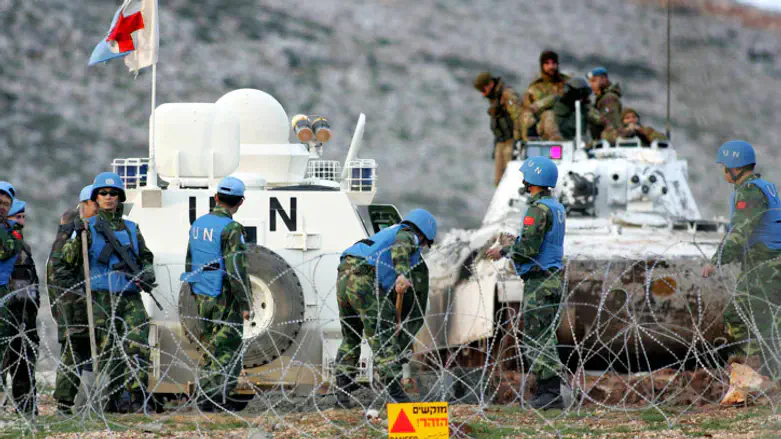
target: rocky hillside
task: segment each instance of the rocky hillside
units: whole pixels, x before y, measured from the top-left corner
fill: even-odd
[[[328,116],[336,128],[336,140],[327,151],[328,158],[343,158],[359,111],[368,114],[365,155],[379,160],[381,184],[378,200],[397,204],[402,211],[425,205],[437,214],[445,228],[477,226],[493,190],[486,101],[470,87],[473,77],[482,70],[491,70],[522,91],[538,70],[537,57],[542,48],[553,48],[561,54],[563,71],[581,74],[593,66],[604,65],[626,91],[626,104],[640,109],[646,122],[663,129],[665,108],[665,12],[658,5],[617,0],[566,0],[484,1],[449,0],[307,1],[263,0],[202,1],[160,0],[161,51],[158,78],[158,102],[213,101],[232,89],[252,86],[273,93],[291,114],[313,112]],[[89,69],[86,64],[93,46],[104,34],[118,2],[93,0],[0,0],[0,14],[4,24],[0,33],[0,159],[5,166],[0,176],[17,184],[21,198],[31,201],[29,230],[41,264],[60,212],[75,203],[78,190],[96,173],[107,169],[112,157],[145,156],[149,106],[150,74],[133,79],[121,61]],[[689,160],[694,192],[705,215],[726,214],[727,185],[721,181],[712,157],[721,141],[737,136],[758,144],[763,168],[773,176],[781,164],[781,155],[775,153],[781,115],[781,52],[777,32],[746,27],[738,18],[710,14],[678,4],[673,21],[673,136],[681,155]]]

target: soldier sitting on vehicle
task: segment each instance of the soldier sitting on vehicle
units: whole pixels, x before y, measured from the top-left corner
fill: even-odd
[[[540,75],[531,82],[523,96],[523,111],[521,117],[521,132],[522,140],[527,141],[532,136],[536,135],[541,136],[544,131],[552,132],[555,121],[555,117],[552,110],[556,97],[563,95],[565,83],[569,80],[569,76],[559,72],[559,58],[557,53],[545,50],[540,56]]]
[[[581,77],[576,77],[569,80],[565,86],[563,95],[555,98],[552,111],[555,117],[555,123],[548,126],[541,126],[542,131],[539,133],[542,140],[549,140],[553,141],[575,139],[577,130],[576,102],[581,101],[581,122],[581,135],[584,136],[587,125],[587,117],[589,109],[589,104],[588,100],[591,93],[589,85],[585,79]]]
[[[640,117],[637,111],[631,108],[625,108],[622,113],[622,127],[617,129],[611,128],[605,129],[602,134],[602,138],[613,144],[620,138],[628,139],[636,136],[644,146],[649,146],[653,141],[660,140],[667,140],[666,136],[650,127],[641,125],[640,121]]]
[[[595,101],[588,114],[589,128],[591,135],[593,139],[599,139],[604,130],[610,128],[619,128],[621,124],[621,115],[622,109],[621,94],[621,89],[618,83],[614,83],[609,80],[607,70],[603,67],[597,67],[588,73],[588,79],[592,90],[595,96]]]

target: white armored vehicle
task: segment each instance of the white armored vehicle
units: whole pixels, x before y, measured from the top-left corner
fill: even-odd
[[[678,158],[672,143],[659,141],[644,146],[636,139],[620,139],[614,146],[603,142],[588,150],[578,146],[580,140],[560,142],[529,142],[522,157],[510,162],[479,229],[450,231],[429,253],[426,260],[431,271],[430,307],[427,322],[429,330],[419,334],[419,351],[443,353],[462,366],[482,367],[488,360],[516,359],[518,318],[524,285],[508,259],[493,262],[484,257],[484,251],[495,244],[501,232],[517,235],[527,206],[520,167],[525,157],[546,156],[559,166],[559,181],[554,193],[567,209],[565,247],[565,292],[558,331],[561,359],[571,366],[631,370],[655,368],[690,361],[701,347],[725,342],[721,315],[729,295],[722,284],[700,278],[700,268],[717,249],[725,229],[722,221],[703,221],[688,184],[687,162]]]
[[[401,219],[393,206],[370,205],[375,195],[375,161],[357,159],[365,121],[361,114],[344,166],[337,161],[318,160],[324,142],[331,138],[327,120],[299,115],[292,120],[301,142],[289,142],[291,121],[282,106],[271,96],[259,90],[243,89],[226,94],[215,103],[180,103],[159,105],[154,114],[151,159],[116,159],[112,167],[123,179],[127,189],[126,216],[139,224],[149,248],[154,252],[157,287],[153,292],[164,308],[160,311],[146,295],[144,301],[151,318],[152,367],[149,387],[157,394],[189,394],[201,356],[198,347],[199,328],[198,313],[188,287],[179,280],[184,267],[190,224],[213,207],[217,181],[230,174],[243,180],[246,186],[245,202],[235,217],[247,230],[249,274],[251,283],[253,315],[243,330],[246,344],[243,379],[237,390],[250,396],[260,388],[294,388],[308,392],[327,378],[341,338],[335,287],[340,254],[346,247]]]

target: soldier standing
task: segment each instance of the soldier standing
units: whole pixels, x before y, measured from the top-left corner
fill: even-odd
[[[52,314],[58,326],[58,339],[61,349],[60,362],[57,369],[54,397],[57,401],[57,410],[60,415],[70,415],[79,387],[81,370],[92,370],[87,314],[86,299],[79,287],[84,282],[83,273],[73,273],[69,270],[55,271],[54,267],[62,257],[62,249],[67,240],[73,237],[83,219],[89,219],[97,213],[97,204],[91,200],[92,184],[81,189],[78,209],[68,209],[61,217],[60,224],[47,263],[47,287]]]
[[[205,347],[206,363],[201,369],[203,374],[199,379],[201,394],[198,402],[200,410],[208,412],[214,411],[219,406],[225,407],[232,391],[236,388],[238,377],[242,369],[241,345],[243,337],[243,320],[249,320],[251,290],[247,270],[245,235],[243,226],[232,218],[244,201],[245,184],[235,177],[225,177],[219,183],[215,197],[216,207],[209,213],[198,218],[191,226],[186,262],[186,268],[180,280],[189,283],[198,304],[201,327],[201,341]]]
[[[735,361],[744,362],[770,375],[778,373],[779,360],[777,346],[774,342],[780,323],[776,315],[781,298],[781,204],[775,185],[759,177],[754,171],[756,160],[754,149],[747,141],[733,140],[720,146],[716,162],[723,165],[724,179],[736,187],[731,197],[731,217],[729,231],[721,246],[709,263],[702,268],[702,275],[707,278],[714,273],[718,265],[741,262],[741,271],[734,296],[724,313],[726,328],[732,343],[728,353],[730,357],[729,362]]]
[[[11,338],[3,363],[3,371],[10,372],[12,383],[12,393],[17,410],[26,414],[37,414],[35,380],[35,369],[39,339],[36,322],[40,301],[37,274],[30,247],[22,237],[22,247],[14,266],[9,285],[9,294],[5,297],[4,306],[8,307],[11,318]],[[23,236],[26,202],[15,198],[7,215],[13,231]]]
[[[13,204],[15,193],[15,189],[10,183],[4,181],[0,183],[0,359],[4,359],[12,337],[18,332],[11,307],[6,305],[11,299],[9,289],[9,285],[15,264],[23,248],[21,232],[13,229],[13,222],[9,221],[8,214]],[[1,373],[5,375],[8,371],[3,366]]]
[[[146,389],[148,384],[149,350],[148,344],[149,320],[140,294],[142,290],[149,292],[154,288],[153,254],[148,248],[138,226],[133,221],[122,219],[125,194],[123,182],[116,173],[104,172],[95,177],[90,198],[98,204],[98,214],[88,219],[86,226],[89,261],[83,261],[81,231],[77,229],[74,237],[66,242],[62,250],[62,258],[55,263],[54,270],[64,269],[70,278],[78,277],[86,262],[89,266],[94,306],[96,339],[100,354],[100,369],[97,373],[108,378],[108,389],[104,394],[108,399],[106,408],[109,412],[132,413],[147,409]],[[122,255],[133,258],[142,269],[141,273],[131,273]]]
[[[610,128],[616,129],[620,127],[621,121],[622,104],[621,99],[622,94],[621,89],[618,83],[614,83],[609,80],[607,70],[603,67],[597,67],[587,74],[590,86],[595,96],[595,102],[588,114],[588,119],[591,135],[593,139],[599,139],[604,130]]]
[[[524,141],[528,140],[532,127],[536,131],[533,136],[540,136],[542,132],[553,132],[555,128],[555,116],[551,110],[557,96],[563,95],[565,84],[569,80],[569,76],[559,72],[559,59],[558,54],[552,51],[543,51],[540,56],[540,64],[541,72],[539,76],[531,82],[523,96],[523,110],[521,118],[521,136]]]
[[[492,155],[495,161],[495,186],[498,186],[507,165],[512,159],[513,148],[516,142],[521,139],[521,126],[520,122],[521,112],[521,100],[517,93],[510,87],[505,85],[501,77],[493,77],[490,72],[481,72],[474,81],[474,87],[489,100],[490,106],[488,113],[491,120],[491,129],[494,135],[495,148]]]
[[[408,213],[400,224],[385,228],[370,238],[359,241],[343,252],[338,270],[337,291],[342,337],[336,360],[336,391],[338,404],[345,408],[351,407],[350,393],[355,386],[354,381],[360,354],[360,344],[364,333],[374,354],[374,364],[390,397],[394,402],[401,403],[411,401],[401,385],[402,365],[399,339],[394,334],[394,321],[397,317],[395,306],[397,295],[403,295],[411,285],[411,269],[421,261],[420,248],[433,244],[437,230],[436,220],[427,210],[415,209]]]
[[[521,167],[524,179],[524,187],[529,195],[528,208],[522,223],[521,232],[517,238],[507,235],[502,236],[502,247],[488,249],[486,256],[494,261],[504,257],[512,258],[517,274],[524,280],[523,309],[524,341],[527,346],[525,354],[537,379],[536,391],[529,405],[535,409],[564,408],[560,392],[560,372],[562,367],[557,350],[557,315],[562,293],[562,282],[561,275],[565,229],[565,208],[551,195],[551,188],[555,187],[558,176],[557,166],[545,157],[533,157],[526,160]]]

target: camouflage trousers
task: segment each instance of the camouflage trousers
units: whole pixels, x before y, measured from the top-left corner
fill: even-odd
[[[122,296],[104,291],[97,291],[93,293],[93,309],[96,333],[96,341],[99,352],[98,379],[108,384],[108,389],[103,393],[111,399],[117,399],[123,391],[135,394],[146,392],[148,384],[149,354],[148,338],[149,334],[149,320],[140,294]]]
[[[11,393],[16,408],[22,412],[32,412],[35,406],[36,389],[35,384],[35,369],[39,340],[36,324],[38,305],[31,301],[21,301],[9,305],[3,304],[0,310],[0,358],[3,364],[0,372],[4,389],[6,385],[5,380],[6,374],[10,374],[11,380]]]
[[[243,319],[237,305],[225,294],[221,294],[216,297],[212,297],[201,295],[195,295],[201,320],[201,342],[204,346],[205,356],[205,363],[200,369],[198,383],[205,397],[219,404],[223,404],[231,394],[237,385],[238,378],[243,367],[241,348],[243,336]]]
[[[90,341],[87,334],[78,334],[80,335],[68,336],[61,344],[61,349],[60,364],[58,365],[55,386],[54,397],[58,403],[68,406],[72,406],[78,393],[80,384],[80,376],[82,370],[92,370]]]
[[[551,109],[542,113],[539,121],[537,125],[537,129],[540,139],[547,141],[552,141],[563,140],[562,136],[559,129],[554,112]]]
[[[86,296],[77,296],[72,292],[66,292],[57,298],[57,302],[51,302],[52,310],[58,325],[58,338],[61,348],[60,362],[57,369],[54,397],[58,402],[64,405],[72,406],[79,391],[81,370],[92,370],[90,340],[89,342]]]
[[[781,317],[781,262],[771,261],[767,263],[743,273],[739,279],[736,291],[724,312],[725,325],[730,343],[728,354],[746,358],[759,355],[762,366],[761,373],[778,378],[781,373]]]
[[[524,277],[523,307],[523,340],[525,356],[527,361],[538,380],[545,380],[558,374],[562,368],[557,349],[558,344],[557,335],[558,322],[557,315],[561,299],[562,287],[561,273],[547,274],[540,272]]]
[[[362,263],[354,263],[355,259],[348,258],[338,268],[337,292],[342,338],[342,342],[338,350],[336,361],[336,372],[354,376],[356,372],[361,353],[360,349],[362,336],[365,335],[373,354],[374,368],[385,383],[400,377],[402,372],[401,350],[398,337],[395,336],[395,292],[387,294],[376,288],[376,276],[374,268]]]
[[[508,163],[512,160],[512,155],[515,142],[514,138],[503,142],[497,142],[495,145],[494,157],[495,163],[495,176],[494,185],[497,187],[502,178]]]

